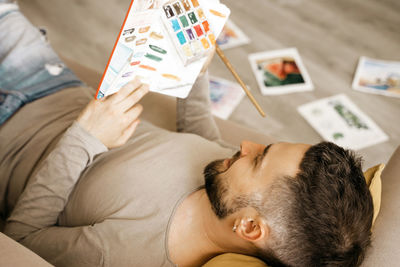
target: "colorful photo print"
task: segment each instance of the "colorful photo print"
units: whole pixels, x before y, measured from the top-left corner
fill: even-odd
[[[356,73],[354,78],[352,87],[356,90],[365,92],[378,94],[395,97],[400,97],[400,61],[386,61],[373,59],[365,57],[361,57],[358,65]]]
[[[231,48],[236,47],[250,43],[250,39],[246,36],[242,30],[233,23],[233,21],[229,20],[228,20],[224,27],[222,32],[217,40],[217,42],[221,49],[227,49]]]
[[[291,49],[280,50],[251,54],[249,56],[249,60],[261,91],[265,95],[285,94],[302,91],[308,91],[313,89],[313,85],[309,76],[302,62],[297,50],[294,48],[289,48]]]
[[[210,77],[210,88],[211,110],[214,115],[222,119],[228,119],[234,110],[239,104],[245,95],[244,91],[239,84],[221,78],[215,77]]]
[[[357,150],[386,141],[388,137],[381,129],[344,94],[340,94],[334,96],[322,99],[303,105],[298,108],[299,112],[306,120],[323,138],[323,139],[337,144],[344,147]]]

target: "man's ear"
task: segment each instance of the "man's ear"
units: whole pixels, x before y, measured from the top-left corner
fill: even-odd
[[[256,242],[264,239],[268,237],[269,233],[269,229],[268,225],[263,222],[260,218],[255,219],[249,218],[243,218],[241,219],[236,221],[237,224],[234,226],[236,234],[243,239],[252,242]]]

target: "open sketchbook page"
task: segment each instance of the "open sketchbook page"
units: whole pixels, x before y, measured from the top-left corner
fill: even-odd
[[[207,58],[204,57],[185,65],[178,54],[176,46],[176,40],[172,39],[166,27],[170,24],[163,22],[162,17],[165,11],[162,6],[158,3],[156,8],[136,12],[135,5],[131,5],[130,9],[120,34],[103,78],[97,93],[96,98],[100,98],[114,93],[136,76],[140,76],[143,82],[148,83],[151,91],[182,98],[187,97]],[[216,38],[221,32],[229,16],[230,11],[226,6],[211,0],[176,0],[182,3],[190,1],[198,2],[199,6],[208,20],[210,29]],[[190,14],[187,18],[188,24],[182,23],[182,14],[175,13],[179,18],[178,22],[182,32],[192,29],[195,35],[197,29],[201,19]],[[143,1],[137,3],[144,6]],[[199,9],[195,9],[196,15]]]

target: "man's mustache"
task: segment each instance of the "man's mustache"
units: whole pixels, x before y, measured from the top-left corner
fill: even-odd
[[[240,158],[241,154],[241,151],[239,151],[233,155],[230,163],[230,165],[231,167],[233,163]]]
[[[239,158],[240,158],[241,152],[241,151],[240,150],[234,154],[232,158],[234,162],[235,161]]]

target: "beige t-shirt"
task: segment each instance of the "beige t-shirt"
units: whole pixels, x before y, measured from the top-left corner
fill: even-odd
[[[13,130],[17,140],[12,140],[10,145],[1,145],[0,159],[6,160],[0,166],[0,173],[11,174],[7,184],[4,177],[0,178],[1,186],[7,185],[8,189],[2,197],[3,211],[14,209],[5,227],[5,232],[53,264],[59,266],[175,266],[168,258],[167,243],[169,223],[176,207],[185,197],[203,185],[203,169],[210,161],[232,156],[234,151],[195,134],[169,132],[144,122],[139,126],[134,135],[123,147],[108,151],[104,145],[85,131],[73,120],[87,101],[92,97],[92,93],[83,88],[71,88],[37,101],[26,106],[0,129],[0,138],[11,139]],[[205,88],[208,81],[204,78],[198,80],[189,99],[178,104],[178,124],[180,129],[203,135],[209,139],[218,140],[218,134],[204,99],[208,92]],[[28,178],[30,183],[19,197]],[[19,173],[19,177],[15,177],[14,173]],[[38,141],[39,145],[30,144]]]

